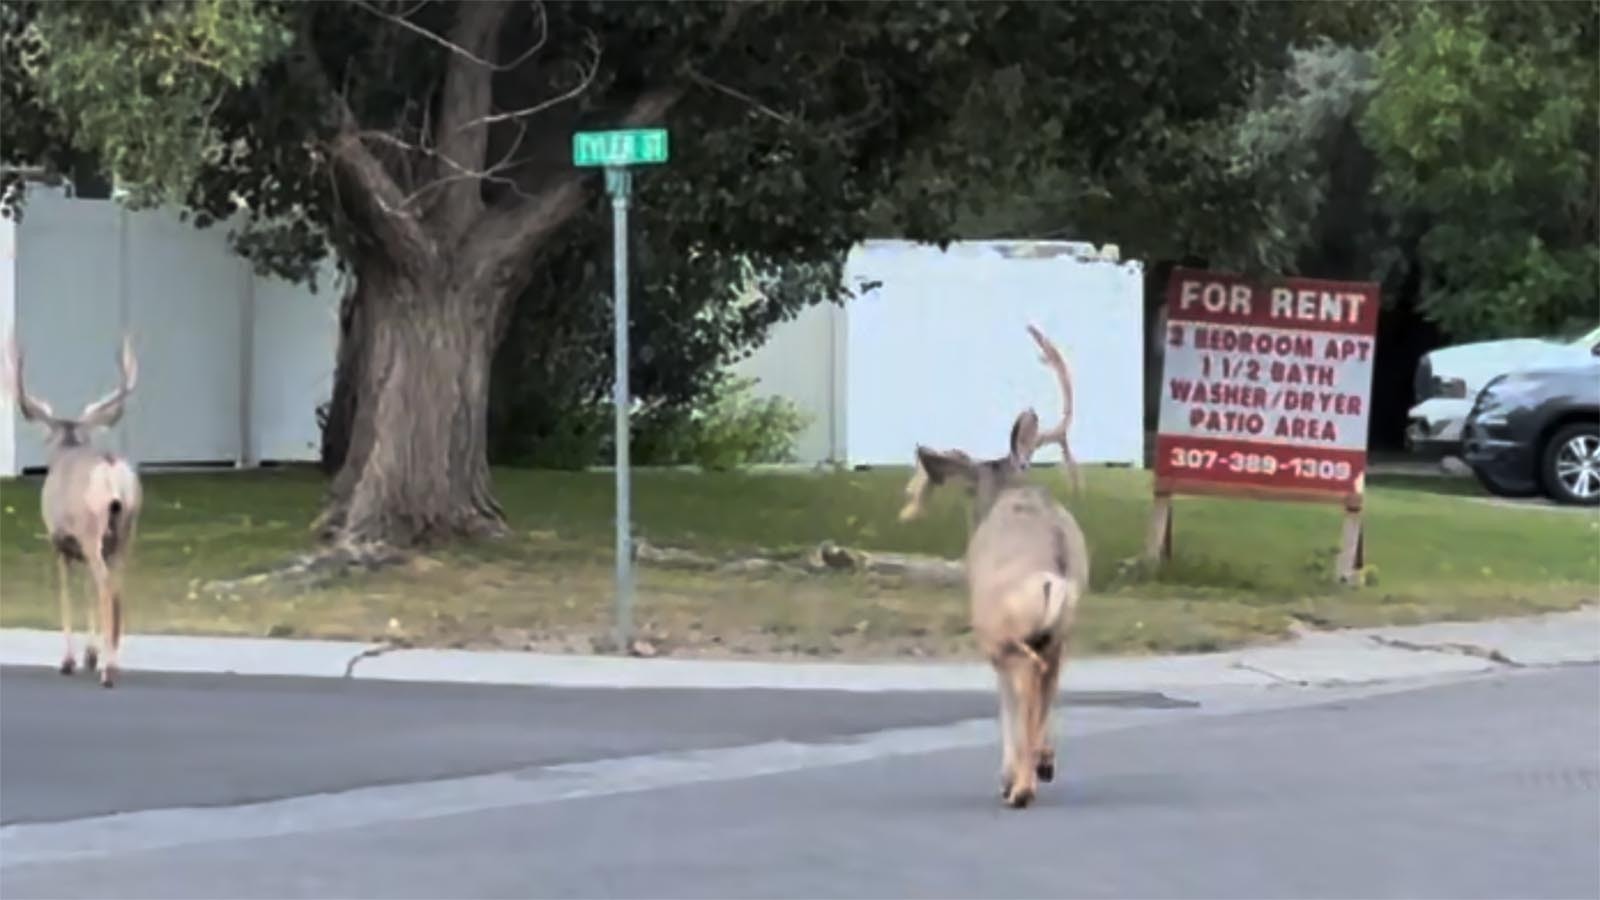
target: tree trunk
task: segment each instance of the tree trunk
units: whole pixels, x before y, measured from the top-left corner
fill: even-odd
[[[353,373],[354,413],[348,446],[318,529],[331,542],[378,543],[405,547],[504,534],[503,513],[493,497],[487,453],[487,423],[489,371],[501,298],[454,289],[448,270],[428,275],[422,282],[398,276],[382,261],[357,266],[362,303],[344,339],[358,342],[351,358],[361,361]]]
[[[341,470],[349,450],[357,406],[358,390],[368,345],[363,339],[367,334],[361,320],[367,313],[366,293],[362,288],[362,283],[358,278],[342,300],[340,311],[340,329],[332,395],[322,414],[320,465],[325,475],[332,476]]]

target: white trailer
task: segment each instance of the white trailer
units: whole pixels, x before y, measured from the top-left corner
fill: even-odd
[[[1059,408],[1058,390],[1024,328],[1034,322],[1059,345],[1073,369],[1077,407],[1071,445],[1079,462],[1143,466],[1143,271],[1140,262],[1117,260],[1115,248],[1060,241],[979,241],[954,243],[945,250],[904,241],[869,241],[855,247],[846,262],[846,284],[859,293],[843,307],[823,303],[776,327],[767,343],[733,371],[758,380],[758,392],[788,398],[812,419],[796,446],[801,464],[909,465],[916,443],[991,456],[1004,454],[1013,417],[1030,405],[1048,422]],[[1046,450],[1040,461],[1057,459]]]

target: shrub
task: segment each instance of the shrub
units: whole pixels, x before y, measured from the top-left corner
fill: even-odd
[[[810,419],[791,402],[779,396],[755,396],[755,379],[724,377],[711,393],[709,401],[687,409],[656,408],[642,413],[636,433],[637,461],[643,465],[693,465],[712,470],[726,470],[755,464],[793,462],[794,443]]]

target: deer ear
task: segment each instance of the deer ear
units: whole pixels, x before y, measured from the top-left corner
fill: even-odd
[[[920,467],[927,475],[929,482],[934,485],[940,485],[953,478],[966,478],[970,479],[975,477],[975,464],[969,455],[960,450],[938,451],[919,446],[917,450],[917,460]]]
[[[1015,421],[1010,433],[1010,457],[1013,464],[1020,467],[1028,464],[1038,443],[1039,425],[1037,414],[1030,408],[1021,413]]]
[[[905,488],[906,502],[899,515],[901,522],[907,522],[921,515],[926,500],[933,487],[940,485],[953,478],[962,478],[972,481],[976,481],[976,465],[967,454],[959,450],[947,451],[935,451],[919,445],[917,449],[917,465],[912,477]]]

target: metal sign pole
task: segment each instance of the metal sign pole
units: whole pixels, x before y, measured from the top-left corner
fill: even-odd
[[[665,164],[670,156],[670,137],[664,128],[576,131],[573,136],[573,165],[582,168],[603,168],[613,209],[614,313],[614,345],[615,463],[616,517],[615,521],[616,557],[615,643],[622,653],[630,652],[632,639],[634,578],[631,525],[630,416],[628,316],[628,218],[633,166]]]
[[[616,535],[616,643],[621,653],[629,652],[632,627],[633,582],[631,534],[630,416],[628,328],[628,216],[632,172],[626,167],[614,166],[606,169],[607,188],[612,200],[614,249],[614,359]]]

